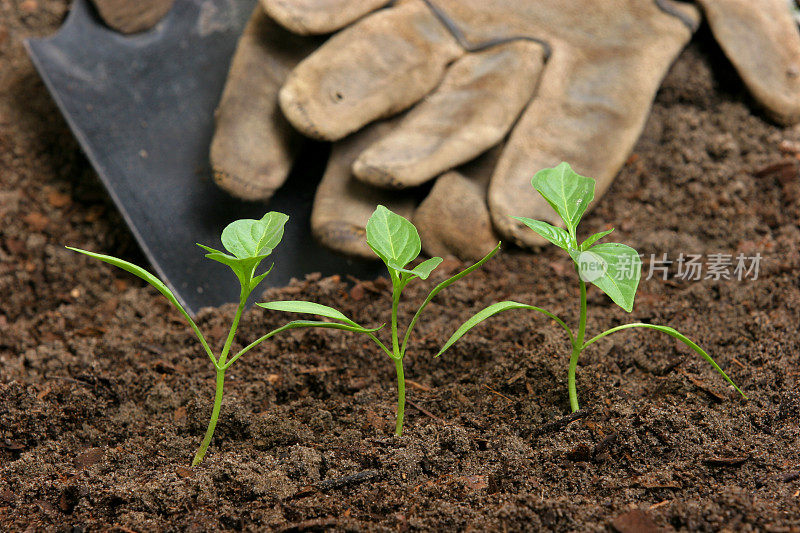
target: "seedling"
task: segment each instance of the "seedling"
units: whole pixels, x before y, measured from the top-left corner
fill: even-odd
[[[282,331],[293,328],[314,326],[369,333],[373,331],[353,325],[322,322],[294,321],[266,334],[245,347],[228,360],[230,351],[246,301],[252,292],[270,272],[272,267],[262,274],[256,275],[256,269],[281,241],[288,216],[277,212],[268,212],[260,220],[243,219],[232,222],[221,233],[221,242],[229,254],[201,244],[197,245],[208,252],[205,257],[228,266],[238,278],[241,287],[238,306],[227,337],[219,356],[215,356],[197,325],[172,292],[160,279],[138,266],[126,261],[110,256],[70,247],[67,248],[121,268],[144,280],[156,288],[173,305],[180,311],[197,337],[216,371],[216,393],[209,426],[192,463],[194,467],[202,461],[213,437],[220,411],[226,370],[240,357],[262,342]]]
[[[417,231],[412,223],[379,204],[366,225],[367,244],[386,265],[393,286],[391,316],[391,350],[374,334],[376,330],[362,327],[334,308],[311,302],[299,301],[279,301],[256,304],[266,309],[288,312],[314,314],[338,321],[341,326],[349,326],[351,331],[359,331],[364,333],[385,353],[394,361],[396,370],[398,397],[396,416],[396,435],[401,437],[404,420],[405,396],[405,383],[403,361],[411,334],[423,311],[430,302],[439,292],[483,265],[487,261],[499,251],[500,243],[481,260],[450,278],[438,284],[429,294],[417,310],[405,331],[401,343],[398,328],[398,309],[403,289],[414,279],[427,279],[434,269],[442,262],[442,258],[434,257],[421,263],[411,270],[406,266],[419,256],[421,249],[421,242]],[[319,324],[308,324],[313,327]]]
[[[629,246],[618,243],[597,243],[611,233],[613,229],[593,234],[579,244],[576,235],[577,226],[594,196],[595,180],[579,175],[565,162],[554,168],[540,170],[532,179],[532,185],[553,208],[563,221],[566,229],[542,221],[521,217],[514,217],[551,243],[566,251],[573,260],[578,277],[580,296],[580,311],[577,335],[559,318],[545,309],[512,301],[499,302],[488,307],[475,315],[461,326],[444,345],[437,357],[475,325],[496,314],[510,309],[525,309],[541,312],[556,322],[567,332],[572,348],[568,372],[568,390],[570,405],[573,412],[579,410],[575,379],[577,365],[580,354],[589,346],[600,339],[618,331],[633,328],[646,328],[656,330],[676,338],[704,358],[745,398],[744,394],[707,353],[690,339],[671,327],[644,323],[632,323],[611,328],[585,341],[585,333],[587,310],[586,283],[590,282],[610,297],[612,301],[628,312],[632,311],[635,295],[641,277],[641,261],[637,252]]]

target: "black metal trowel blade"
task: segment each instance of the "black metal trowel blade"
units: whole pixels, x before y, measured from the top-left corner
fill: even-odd
[[[192,314],[200,308],[238,300],[238,281],[223,265],[205,259],[196,242],[218,247],[220,232],[228,222],[240,218],[258,218],[270,209],[290,214],[283,242],[273,253],[275,267],[266,282],[277,286],[310,272],[349,273],[362,277],[374,277],[380,272],[376,264],[345,259],[318,246],[311,237],[308,221],[314,192],[327,160],[327,147],[310,145],[284,187],[268,204],[238,201],[217,188],[211,178],[208,151],[213,131],[213,113],[221,93],[237,40],[254,6],[255,0],[176,0],[171,12],[152,31],[125,37],[104,26],[86,0],[76,0],[65,23],[55,36],[25,42],[32,60],[72,130],[155,270]]]

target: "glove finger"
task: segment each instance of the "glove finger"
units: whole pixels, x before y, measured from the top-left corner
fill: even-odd
[[[294,33],[302,35],[309,35],[330,33],[346,26],[365,15],[388,4],[390,0],[260,0],[267,14],[277,22]]]
[[[269,198],[284,182],[290,170],[299,140],[299,136],[281,114],[277,101],[278,90],[292,67],[313,50],[315,41],[293,35],[269,19],[260,7],[256,6],[237,47],[219,105],[215,113],[216,125],[210,149],[210,157],[214,178],[219,186],[235,196],[250,200]]]
[[[451,66],[439,87],[411,110],[396,130],[369,147],[354,163],[353,172],[361,180],[380,187],[399,188],[418,185],[460,164],[473,159],[503,139],[533,95],[544,60],[544,48],[533,41],[519,40],[496,46],[485,51],[464,56]]]
[[[490,215],[486,202],[486,196],[490,178],[501,149],[497,147],[476,160],[439,177],[428,195],[414,213],[413,220],[421,237],[424,251],[431,256],[443,256],[452,255],[464,261],[477,260],[481,258],[494,248],[500,239],[493,229]]]
[[[280,104],[289,121],[306,135],[326,140],[337,140],[373,121],[396,113],[409,107],[433,89],[440,81],[448,64],[463,53],[455,39],[422,2],[412,1],[394,8],[378,11],[332,37],[316,52],[300,63],[290,75],[280,92]]]
[[[800,33],[785,0],[700,0],[713,34],[755,98],[776,121],[785,124],[792,124],[800,121]]]
[[[358,155],[372,140],[375,136],[387,132],[393,125],[393,120],[375,124],[334,145],[326,171],[317,189],[312,210],[311,221],[312,232],[317,240],[330,249],[349,255],[374,259],[375,255],[366,243],[366,223],[379,203],[403,216],[410,217],[417,202],[410,195],[395,191],[380,190],[362,183],[353,177],[351,171],[352,163]]]
[[[130,34],[144,31],[151,28],[161,20],[172,7],[173,0],[142,0],[134,2],[127,0],[93,0],[99,14],[105,23],[110,27],[124,34]]]
[[[495,228],[502,235],[521,245],[534,246],[544,244],[543,240],[509,216],[524,216],[561,224],[554,211],[531,187],[530,178],[540,169],[554,166],[563,161],[569,162],[578,173],[595,178],[597,182],[595,198],[599,198],[609,186],[626,159],[641,132],[657,89],[670,63],[689,39],[690,31],[677,18],[663,19],[663,34],[651,43],[640,42],[628,49],[611,47],[574,53],[568,48],[556,48],[546,67],[536,96],[524,113],[511,135],[490,184],[488,202]]]

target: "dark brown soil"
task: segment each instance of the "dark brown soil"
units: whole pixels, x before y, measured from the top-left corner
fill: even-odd
[[[633,315],[627,315],[596,290],[590,289],[590,333],[631,320],[670,324],[700,342],[747,392],[750,401],[742,401],[704,361],[669,338],[652,332],[618,334],[594,345],[584,354],[578,373],[578,393],[587,413],[570,418],[566,391],[567,343],[558,328],[540,317],[521,312],[487,321],[438,361],[431,356],[461,320],[490,302],[510,298],[544,306],[574,322],[578,297],[568,259],[551,248],[536,256],[510,251],[436,299],[424,316],[406,363],[410,400],[405,437],[393,438],[394,370],[390,361],[362,338],[338,331],[294,331],[260,347],[230,370],[221,420],[205,463],[192,471],[187,467],[207,423],[213,392],[213,370],[179,316],[153,289],[110,267],[73,255],[61,246],[71,244],[143,261],[25,56],[20,39],[56,31],[66,8],[63,1],[0,1],[0,530],[122,531],[191,530],[451,530],[800,531],[800,377],[799,175],[800,130],[777,128],[755,110],[730,67],[707,37],[686,51],[669,74],[635,153],[608,195],[587,220],[585,232],[616,226],[616,238],[646,254],[762,254],[758,280],[644,280]],[[265,299],[302,298],[339,306],[361,323],[374,324],[388,320],[389,295],[384,284],[312,277],[266,293]],[[198,321],[217,347],[222,343],[233,307],[203,310]],[[244,316],[238,346],[286,320],[255,309]],[[401,316],[406,321],[429,285],[460,265],[450,262],[429,282],[411,287]]]

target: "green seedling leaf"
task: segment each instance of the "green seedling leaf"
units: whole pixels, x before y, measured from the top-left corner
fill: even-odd
[[[406,265],[417,257],[421,250],[421,242],[417,231],[413,224],[403,217],[394,213],[382,205],[378,205],[376,209],[366,224],[366,233],[368,245],[388,267],[397,270],[403,269]]]
[[[421,263],[415,268],[410,270],[406,269],[398,269],[398,270],[411,276],[416,276],[423,280],[427,279],[432,272],[434,270],[442,263],[443,259],[439,257],[433,257]]]
[[[614,231],[614,227],[612,229],[594,234],[587,238],[580,246],[580,250],[583,251],[587,250],[597,241],[608,235]]]
[[[251,279],[249,288],[248,292],[252,292],[271,271],[274,267],[274,262],[266,272],[255,277]]]
[[[263,255],[245,258],[238,258],[228,254],[219,251],[207,246],[197,243],[198,246],[209,252],[205,257],[229,266],[239,280],[241,285],[249,292],[253,290],[258,283],[268,274],[272,267],[265,273],[256,278],[252,278],[254,272],[260,263],[268,255]]]
[[[85,250],[67,246],[66,248],[71,250],[94,258],[122,269],[142,279],[157,289],[163,295],[179,310],[188,318],[191,319],[170,289],[158,278],[144,269],[134,264],[112,256],[96,253]]]
[[[438,293],[462,278],[468,275],[475,270],[479,268],[495,255],[499,251],[502,243],[499,241],[495,248],[480,260],[474,264],[453,276],[441,282],[435,287],[431,291],[417,310],[408,327],[402,343],[401,351],[400,352],[402,357],[405,354],[410,336],[415,326],[426,307]]]
[[[690,339],[678,331],[671,327],[644,323],[632,323],[612,328],[598,335],[585,343],[584,348],[596,341],[612,333],[622,330],[632,328],[643,328],[652,329],[669,335],[683,343],[695,352],[700,355],[722,376],[728,381],[741,396],[747,399],[747,397],[744,393],[721,368],[709,354]]]
[[[603,276],[607,274],[608,268],[608,263],[602,256],[595,253],[590,250],[582,252],[575,250],[571,250],[570,254],[577,266],[579,276],[584,282],[593,283]]]
[[[205,250],[210,254],[219,254],[219,255],[232,260],[238,260],[235,256],[230,255],[209,246],[198,243],[194,243],[198,246]],[[213,260],[218,260],[215,256]],[[208,257],[208,255],[205,256]],[[218,261],[221,262],[223,261]],[[226,264],[228,263],[223,263]]]
[[[618,243],[601,243],[579,254],[577,261],[580,276],[583,280],[592,283],[604,292],[618,305],[628,312],[632,311],[633,305],[641,274],[641,260],[637,252],[632,248],[626,245]]]
[[[240,219],[229,224],[222,232],[221,241],[226,250],[239,259],[245,259],[269,255],[283,237],[284,227],[289,217],[283,213],[273,212],[268,212],[260,220],[248,219]]]
[[[565,223],[570,234],[574,235],[579,221],[594,197],[595,180],[580,175],[574,172],[568,163],[562,162],[556,167],[541,170],[534,175],[531,182],[533,186],[555,210]]]
[[[503,301],[491,305],[475,314],[461,325],[452,335],[437,354],[435,357],[439,357],[465,334],[471,329],[483,321],[495,315],[504,311],[516,309],[522,309],[533,310],[544,314],[555,321],[566,330],[572,342],[573,336],[571,330],[561,319],[548,311],[538,307],[512,301]]]
[[[189,314],[180,303],[170,289],[158,278],[144,269],[136,265],[118,258],[85,250],[67,246],[66,248],[71,250],[94,258],[122,269],[142,279],[157,289],[173,306],[177,308],[186,319],[192,329],[209,357],[216,366],[216,361],[211,350],[202,334],[194,321]]]
[[[513,218],[522,222],[538,234],[553,244],[565,250],[570,250],[570,236],[568,232],[562,228],[557,227],[545,222],[524,217],[519,217],[513,216]]]
[[[244,348],[233,357],[224,365],[224,369],[228,368],[242,356],[248,352],[254,347],[278,333],[291,329],[319,327],[320,328],[336,329],[359,333],[371,334],[382,329],[384,325],[374,328],[364,328],[362,326],[333,322],[299,320],[290,322],[272,331],[253,342]]]
[[[344,324],[332,322],[312,321],[293,321],[278,329],[280,330],[313,327],[317,327],[333,329],[337,329],[359,333],[373,333],[381,329],[385,326],[383,325],[373,328],[368,328],[357,325]]]
[[[353,325],[357,324],[339,311],[331,307],[316,303],[304,301],[272,301],[274,302],[258,303],[257,305],[265,309],[277,311],[289,312],[309,314],[313,314],[341,321]]]

